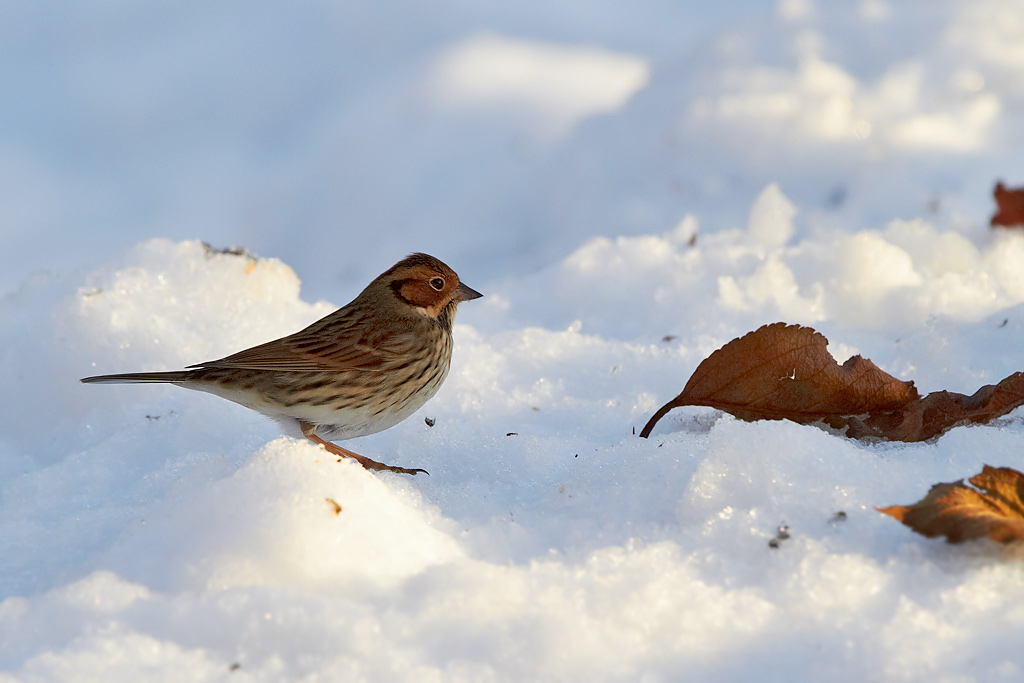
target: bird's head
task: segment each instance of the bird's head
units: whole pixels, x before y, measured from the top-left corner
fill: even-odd
[[[379,277],[377,281],[383,281],[390,289],[399,303],[409,307],[419,314],[446,322],[449,326],[451,317],[459,303],[481,297],[480,293],[460,282],[457,274],[449,267],[437,258],[421,253],[414,253],[399,262]]]

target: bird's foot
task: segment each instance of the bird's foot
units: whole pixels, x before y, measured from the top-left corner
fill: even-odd
[[[301,428],[304,435],[313,442],[323,447],[331,454],[355,460],[366,469],[378,471],[390,471],[402,474],[414,475],[421,472],[430,476],[428,471],[418,468],[406,468],[384,464],[361,455],[330,442],[324,440],[315,434],[315,425],[303,422]]]

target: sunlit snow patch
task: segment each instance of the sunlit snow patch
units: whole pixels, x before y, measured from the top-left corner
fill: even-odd
[[[553,326],[580,317],[586,330],[623,338],[671,330],[682,325],[698,327],[741,314],[762,322],[780,319],[810,325],[827,319],[843,326],[883,327],[921,324],[932,318],[974,322],[1024,301],[1024,279],[1019,268],[1024,259],[1024,236],[1007,230],[972,238],[950,229],[945,230],[922,219],[890,221],[887,225],[850,232],[832,228],[801,229],[793,223],[798,209],[773,182],[755,199],[745,229],[724,230],[689,240],[698,228],[692,216],[664,234],[592,238],[567,257],[538,291],[550,303],[552,290],[560,293],[549,306],[566,302],[561,319],[550,319]]]
[[[470,38],[454,46],[441,56],[435,67],[432,84],[441,105],[457,108],[476,107],[502,107],[525,116],[542,134],[559,135],[580,120],[594,114],[617,110],[648,82],[649,67],[643,58],[592,47],[579,47],[520,40],[489,34]]]
[[[690,120],[699,125],[725,125],[764,132],[825,141],[873,141],[884,149],[932,150],[962,153],[980,149],[988,142],[991,129],[1002,111],[1002,101],[995,93],[973,87],[977,80],[964,71],[959,78],[968,85],[949,93],[945,82],[937,82],[919,61],[894,64],[876,83],[862,83],[841,64],[825,61],[809,49],[793,68],[770,67],[761,65],[735,67],[724,71],[720,80],[720,91],[697,98],[690,107]]]

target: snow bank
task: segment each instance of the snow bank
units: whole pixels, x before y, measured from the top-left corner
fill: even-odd
[[[530,327],[484,332],[469,304],[460,312],[452,377],[423,414],[390,431],[360,440],[357,449],[433,473],[430,477],[375,476],[303,442],[277,437],[268,420],[215,398],[169,387],[65,387],[84,423],[78,453],[53,461],[23,458],[21,471],[6,470],[0,536],[7,545],[0,619],[1,665],[28,679],[165,677],[216,678],[232,670],[257,680],[311,676],[463,680],[530,678],[631,680],[645,674],[672,678],[684,669],[702,680],[738,677],[792,660],[784,670],[811,678],[911,677],[976,664],[965,652],[987,651],[985,676],[1017,675],[1023,663],[1009,646],[1024,593],[1013,551],[982,543],[955,549],[919,539],[872,508],[912,500],[934,482],[956,480],[988,463],[1012,464],[1024,443],[1024,425],[1012,416],[991,427],[960,428],[932,444],[869,446],[788,422],[745,424],[706,410],[675,411],[649,442],[630,433],[662,399],[668,379],[677,390],[710,342],[696,329],[670,344],[582,333],[596,315],[561,331]],[[198,243],[144,242],[54,305],[64,354],[84,372],[179,366],[300,325],[331,307],[302,302],[294,273],[281,262],[212,252]],[[659,245],[667,263],[714,251],[688,245],[683,229],[669,235],[586,245],[552,273],[523,281],[504,305],[481,305],[480,318],[516,314],[524,289],[562,296],[571,277],[629,271],[652,290],[661,272],[637,269],[636,258],[658,259],[659,249],[633,249],[636,239]],[[716,262],[744,263],[751,248],[781,250],[795,212],[777,188],[769,188],[752,210],[750,229],[768,240],[720,236],[717,257],[703,256],[703,286],[714,289]],[[963,260],[897,229],[910,267],[932,285],[965,264],[983,267],[982,250],[955,250]],[[65,368],[57,366],[32,381],[52,387],[68,384]],[[611,297],[605,306],[638,319],[636,308]],[[1002,587],[999,600],[987,599],[994,581]],[[886,249],[902,249],[879,235]]]

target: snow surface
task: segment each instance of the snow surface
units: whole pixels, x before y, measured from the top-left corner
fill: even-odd
[[[857,352],[922,389],[970,392],[1023,368],[1024,234],[989,229],[994,181],[1024,184],[1024,3],[1019,0],[792,0],[690,5],[657,2],[475,3],[127,3],[93,0],[76,4],[14,3],[0,9],[0,221],[0,372],[5,390],[0,419],[0,680],[29,681],[949,680],[1024,680],[1024,552],[985,541],[956,546],[918,536],[872,508],[917,500],[933,483],[973,476],[984,464],[1024,468],[1024,424],[1020,410],[990,425],[957,428],[930,444],[865,444],[787,422],[744,423],[709,409],[675,409],[646,441],[633,435],[714,348],[769,321],[809,324],[826,334],[839,361]],[[372,475],[278,432],[271,421],[215,397],[164,386],[80,386],[77,377],[104,372],[175,369],[289,333],[345,303],[371,278],[416,249],[441,257],[486,298],[464,304],[456,320],[453,372],[434,400],[402,425],[345,445],[382,461],[429,470],[431,476]],[[244,245],[262,258],[211,252],[201,242]]]

